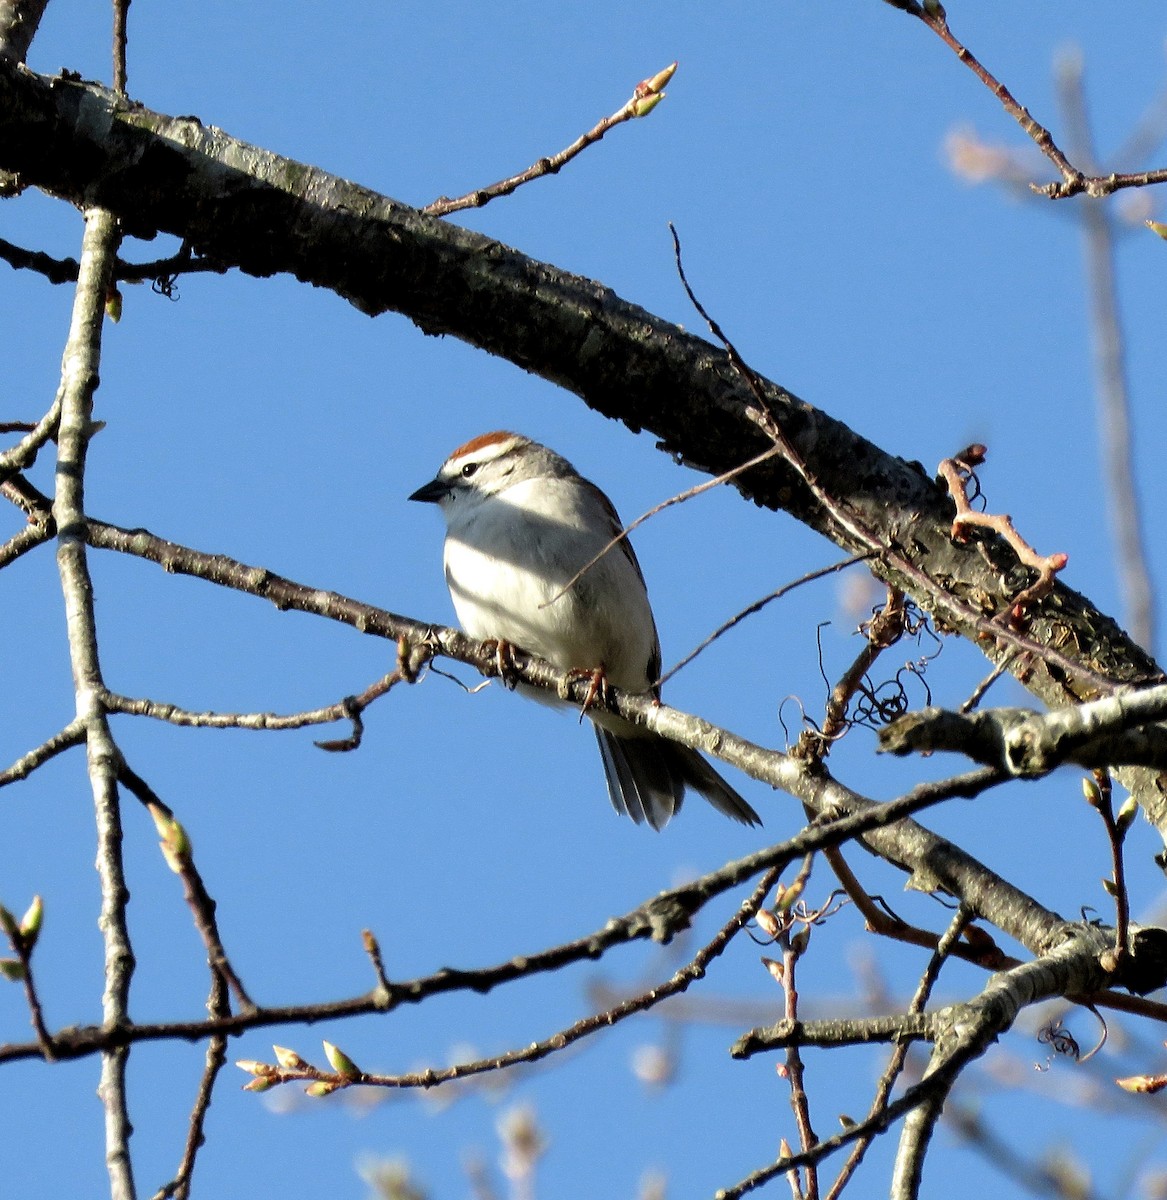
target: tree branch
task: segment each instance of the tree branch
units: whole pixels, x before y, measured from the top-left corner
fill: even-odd
[[[105,986],[102,1006],[105,1029],[113,1030],[128,1022],[128,997],[134,962],[126,917],[128,896],[121,853],[122,832],[116,774],[120,757],[98,696],[103,689],[93,602],[93,588],[87,565],[84,483],[87,446],[93,431],[92,404],[98,381],[102,331],[107,291],[120,236],[114,214],[100,208],[87,211],[79,275],[69,335],[63,358],[58,432],[57,494],[52,507],[57,534],[57,560],[66,613],[67,633],[74,683],[77,721],[85,727],[89,775],[96,811],[98,839],[98,868],[102,896],[99,923],[105,946]],[[127,1109],[126,1080],[128,1046],[112,1046],[103,1052],[99,1091],[106,1113],[106,1158],[113,1200],[133,1200],[135,1194],[129,1140],[132,1130]]]

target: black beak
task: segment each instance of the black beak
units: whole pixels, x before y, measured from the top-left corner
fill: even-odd
[[[408,498],[411,501],[434,503],[440,502],[449,492],[449,484],[439,479],[434,479],[424,485],[411,494]]]

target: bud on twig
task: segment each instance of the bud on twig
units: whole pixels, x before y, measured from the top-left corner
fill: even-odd
[[[19,930],[24,942],[27,953],[31,952],[35,945],[40,932],[43,921],[43,901],[39,895],[35,895],[29,907],[21,919]]]
[[[355,1079],[362,1074],[360,1069],[344,1052],[331,1042],[324,1040],[322,1044],[328,1061],[334,1071],[347,1079]]]
[[[278,1064],[286,1070],[302,1070],[308,1068],[309,1064],[295,1051],[278,1045],[273,1045],[273,1052]]]

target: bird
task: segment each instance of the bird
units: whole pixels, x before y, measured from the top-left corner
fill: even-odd
[[[584,673],[632,693],[649,693],[659,699],[660,643],[641,568],[626,536],[604,552],[624,528],[610,499],[557,452],[516,432],[492,431],[473,438],[451,452],[433,479],[412,493],[409,500],[437,505],[445,518],[444,573],[459,623],[469,636],[541,656],[563,672]],[[587,713],[595,728],[611,803],[617,812],[660,831],[680,809],[687,788],[695,791],[726,816],[746,825],[762,824],[757,813],[700,754],[606,710],[588,706]],[[547,692],[530,689],[532,697],[554,703]]]

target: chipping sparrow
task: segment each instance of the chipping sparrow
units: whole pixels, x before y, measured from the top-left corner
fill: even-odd
[[[643,577],[628,539],[623,539],[563,592],[570,580],[620,532],[622,525],[610,500],[556,452],[515,433],[493,432],[476,437],[453,452],[433,480],[410,495],[411,500],[439,504],[448,525],[444,551],[445,576],[459,620],[468,635],[510,644],[546,659],[562,670],[597,671],[619,688],[638,693],[649,691],[661,667],[660,645]],[[686,787],[694,789],[726,816],[746,824],[761,823],[755,811],[699,754],[606,711],[590,710],[601,752],[611,801],[617,811],[660,830],[680,808]]]

